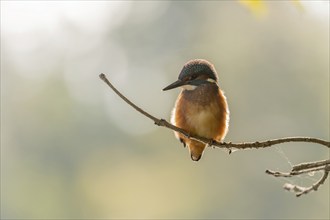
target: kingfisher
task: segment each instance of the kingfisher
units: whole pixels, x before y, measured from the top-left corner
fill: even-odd
[[[229,111],[227,101],[223,91],[220,88],[218,82],[218,76],[213,64],[203,59],[195,59],[187,62],[183,67],[179,75],[178,80],[164,88],[163,91],[181,87],[182,89],[175,103],[171,117],[171,123],[187,132],[191,135],[196,135],[218,141],[222,141],[227,134],[229,121]],[[194,140],[188,138],[179,132],[175,132],[175,136],[182,143],[184,147],[188,146],[190,156],[193,161],[199,161],[207,145],[207,144]]]

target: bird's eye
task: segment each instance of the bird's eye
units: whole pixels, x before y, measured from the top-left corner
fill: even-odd
[[[190,76],[186,79],[189,81],[193,80],[197,78],[197,75],[195,74]]]

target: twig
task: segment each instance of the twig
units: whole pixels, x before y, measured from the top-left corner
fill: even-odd
[[[289,173],[285,173],[277,171],[266,170],[266,173],[271,175],[275,177],[291,177],[305,173],[307,173],[319,171],[323,170],[323,175],[319,180],[309,187],[305,187],[296,185],[289,183],[285,183],[283,187],[285,189],[289,191],[295,192],[297,197],[302,196],[300,195],[306,194],[312,191],[317,191],[320,186],[320,185],[325,184],[324,183],[327,178],[330,171],[330,160],[327,160],[323,161],[319,161],[307,163],[299,165],[293,167],[291,172]]]
[[[318,161],[306,163],[303,163],[293,166],[292,171],[298,171],[306,169],[306,170],[309,169],[315,168],[323,166],[330,165],[330,160],[321,160],[323,161]]]
[[[293,166],[292,170],[288,173],[276,171],[266,170],[266,173],[274,176],[275,177],[292,177],[297,175],[301,175],[301,174],[314,172],[322,170],[326,170],[327,166],[329,166],[330,164],[330,160],[324,160],[322,161],[315,161],[307,163],[305,163]]]
[[[159,119],[145,111],[136,105],[127,98],[114,87],[106,77],[103,73],[98,76],[117,94],[117,95],[133,108],[153,121],[156,125],[168,128],[174,131],[178,132],[182,134],[187,138],[199,141],[213,147],[224,148],[231,150],[234,149],[248,149],[252,148],[256,149],[269,147],[278,144],[289,142],[303,142],[319,144],[330,148],[330,142],[316,138],[308,137],[289,137],[258,142],[238,143],[224,142],[220,142],[210,139],[192,134],[180,128],[175,126],[163,119]],[[290,173],[285,173],[276,171],[266,170],[266,173],[274,176],[275,177],[290,177],[301,174],[323,170],[324,174],[321,179],[311,186],[309,187],[303,187],[287,183],[283,186],[287,190],[296,192],[297,197],[310,192],[315,191],[324,183],[327,178],[330,171],[330,160],[319,161],[294,165]]]
[[[114,87],[106,77],[103,73],[98,76],[114,91],[114,92],[128,104],[136,110],[150,119],[153,120],[156,125],[160,126],[165,127],[178,132],[182,134],[186,137],[191,139],[196,140],[214,147],[215,146],[220,148],[235,149],[266,148],[278,144],[289,142],[305,142],[314,143],[326,146],[326,147],[330,148],[330,142],[316,138],[308,137],[289,137],[283,138],[264,141],[258,142],[236,143],[226,142],[220,142],[210,139],[196,135],[192,134],[180,128],[175,126],[168,122],[164,119],[160,119],[155,117],[142,109],[136,105],[127,98]]]

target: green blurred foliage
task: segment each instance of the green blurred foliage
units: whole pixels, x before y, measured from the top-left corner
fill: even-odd
[[[263,140],[288,136],[312,136],[329,140],[329,2],[307,2],[302,13],[289,1],[267,1],[267,15],[258,20],[239,1],[117,2],[15,2],[1,1],[1,219],[108,218],[168,218],[207,219],[211,218],[286,219],[329,219],[329,180],[317,191],[298,199],[281,188],[286,181],[303,185],[312,184],[321,174],[309,175],[288,180],[269,177],[264,174],[265,169],[288,171],[292,164],[327,158],[329,151],[320,146],[309,144],[287,144],[263,150],[238,151],[230,155],[220,149],[207,149],[201,161],[195,163],[191,161],[188,153],[175,138],[171,131],[154,126],[152,122],[135,111],[112,93],[97,76],[103,71],[121,91],[137,104],[157,117],[168,118],[179,90],[164,93],[161,89],[176,79],[184,63],[190,59],[203,58],[213,62],[219,74],[220,85],[227,96],[231,113],[230,128],[226,140],[236,142]]]

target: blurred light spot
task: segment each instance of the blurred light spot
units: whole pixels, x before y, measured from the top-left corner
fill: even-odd
[[[15,67],[15,72],[23,77],[34,80],[46,78],[51,74],[57,74],[62,71],[63,61],[68,56],[79,58],[81,50],[85,52],[99,43],[108,31],[122,24],[130,9],[130,2],[112,2],[88,1],[76,2],[54,1],[30,1],[26,2],[18,1],[6,1],[1,3],[1,34],[2,42],[5,42],[3,50],[6,52],[6,61]],[[69,62],[69,66],[63,68],[74,69]],[[80,67],[86,64],[80,63]],[[98,71],[99,67],[93,70]],[[95,59],[89,62],[95,61]]]
[[[26,79],[35,80],[41,80],[47,77],[58,69],[59,61],[61,58],[59,55],[58,50],[57,43],[53,36],[47,33],[44,33],[40,35],[36,35],[32,33],[27,33],[22,36],[15,35],[11,36],[8,35],[2,40],[6,43],[3,48],[6,54],[5,59],[5,64],[9,64],[14,67],[13,71]],[[50,41],[53,44],[49,44]]]
[[[299,0],[291,0],[292,4],[300,11],[303,12],[305,10],[303,5],[301,1]]]
[[[111,2],[101,1],[83,1],[79,2],[69,1],[68,2],[62,1],[22,1],[5,1],[1,3],[3,16],[5,19],[1,23],[4,32],[18,33],[35,31],[40,30],[54,31],[63,19],[68,19],[76,25],[87,31],[96,31],[109,30],[110,27],[114,27],[122,23],[121,22],[126,16],[129,10],[130,2],[119,2],[115,1]]]
[[[330,1],[301,1],[302,4],[306,11],[312,14],[313,14],[313,16],[317,17],[328,23],[329,21],[329,15],[330,5]]]
[[[247,7],[251,12],[253,14],[257,17],[262,17],[268,14],[268,9],[264,2],[261,0],[240,0],[239,2],[243,5]]]

